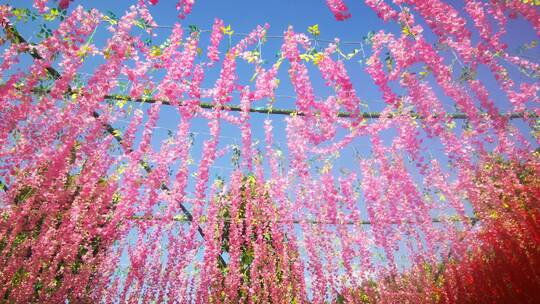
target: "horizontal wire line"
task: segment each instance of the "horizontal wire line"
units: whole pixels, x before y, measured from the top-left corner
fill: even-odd
[[[256,113],[282,115],[296,115],[303,116],[305,114],[295,109],[284,109],[264,107],[254,107],[249,109],[249,112]],[[150,104],[159,102],[164,105],[175,105],[167,100],[159,100],[152,98],[133,98],[127,95],[113,94],[111,95],[106,95],[105,99],[113,100],[130,101],[144,103],[150,103]],[[379,112],[360,112],[359,116],[370,119],[391,118],[398,116],[394,114],[390,114],[386,117]],[[536,117],[536,114],[532,113],[527,113],[518,113],[501,114],[501,115],[510,119],[524,118],[526,114],[530,117]],[[241,106],[237,105],[224,105],[220,107],[224,110],[239,112],[242,111]],[[450,113],[452,114],[442,115],[454,119],[468,119],[468,116],[464,113]],[[202,102],[197,106],[207,109],[213,109],[217,107],[214,103],[208,103]],[[337,117],[347,118],[354,117],[354,113],[344,112],[338,112]],[[414,112],[410,112],[410,115],[416,118],[423,118]],[[437,117],[439,114],[433,114],[432,117]],[[178,105],[182,106],[184,105],[180,104]]]
[[[104,99],[122,101],[128,101],[151,104],[160,102],[162,105],[172,106],[176,104],[166,100],[160,100],[153,98],[133,98],[128,95],[116,94],[109,94],[104,96]],[[300,112],[296,109],[284,109],[265,107],[254,107],[249,108],[249,112],[254,113],[281,115],[292,115],[305,116],[305,113]],[[368,119],[393,118],[400,115],[391,113],[385,116],[380,112],[359,112],[357,117],[354,113],[346,112],[338,112],[337,116],[341,118],[351,118],[360,117]],[[499,114],[503,117],[510,119],[518,119],[527,117],[532,118],[536,118],[539,116],[532,112],[513,112],[505,114]],[[469,119],[466,113],[451,113],[449,114],[443,114],[440,116],[459,120]],[[241,105],[221,105],[219,109],[235,112],[241,112],[242,110]],[[216,109],[216,103],[200,102],[198,106],[205,109]],[[31,91],[36,94],[48,94],[50,90],[47,90],[36,88]],[[425,118],[414,112],[410,111],[409,114],[412,118],[419,119]],[[429,116],[432,117],[437,117],[441,114],[435,113]],[[69,93],[74,93],[77,91],[73,90]],[[184,104],[177,104],[180,106],[184,106]]]
[[[297,224],[308,224],[331,225],[373,225],[373,222],[368,220],[356,221],[343,221],[335,220],[337,221],[329,220],[328,221],[322,220],[303,220],[298,219],[294,220],[259,220],[256,222],[265,223]],[[162,217],[148,216],[133,216],[128,219],[135,221],[163,221],[168,219]],[[449,218],[439,217],[437,218],[432,218],[431,223],[455,222],[462,222],[462,219],[456,218]],[[392,224],[396,225],[403,224],[410,224],[421,223],[418,221],[414,221],[406,220],[404,221],[393,221],[383,222],[380,224]],[[176,216],[172,218],[172,221],[190,223],[186,219]],[[465,217],[465,221],[469,221],[474,224],[481,219],[475,217]],[[232,222],[235,220],[231,218],[223,218],[223,222]]]
[[[339,44],[348,45],[366,45],[366,43],[361,41],[339,41]],[[308,38],[310,41],[328,43],[334,43],[337,41],[335,40],[326,39],[312,38]],[[175,26],[165,25],[160,25],[156,26],[148,26],[148,28],[167,29],[173,29],[174,27]],[[283,35],[266,35],[263,37],[267,38],[272,39],[283,39],[286,37]],[[245,37],[249,36],[249,33],[238,32],[234,32],[230,35],[234,36]],[[197,31],[201,33],[209,33],[213,31],[209,29],[208,29],[198,29]]]
[[[284,109],[256,108],[251,108],[250,112],[270,114],[292,115],[290,114],[304,115],[296,110]],[[160,102],[166,105],[172,105],[169,101],[159,101],[155,99],[135,99],[125,95],[106,95],[104,99],[129,100],[139,102],[153,103]],[[5,32],[10,32],[14,35],[15,39],[14,43],[26,43],[23,37],[13,28],[8,25],[4,25]],[[381,113],[375,112],[364,112],[359,114],[365,118],[382,118]],[[522,113],[511,113],[504,116],[511,118],[523,118],[527,114],[536,118],[536,114]],[[60,73],[53,68],[49,67],[48,66],[47,71],[53,78],[58,79],[60,78]],[[186,217],[188,221],[192,221],[193,217],[181,202],[179,205]],[[453,113],[449,116],[454,119],[467,119],[466,114],[458,113]],[[202,108],[208,108],[212,109],[216,106],[211,103],[201,103],[198,105]],[[232,111],[241,111],[240,106],[228,106],[222,108]],[[353,114],[346,112],[339,112],[338,117],[351,117]],[[371,221],[360,221],[355,224],[367,225],[371,225]],[[35,50],[29,52],[31,52],[32,57],[37,58],[41,57]],[[165,184],[161,184],[161,189],[166,191],[170,190]],[[431,222],[443,222],[443,219],[439,218],[434,218]],[[479,219],[477,218],[467,218],[475,224]],[[202,237],[205,237],[201,227],[197,227]],[[312,221],[313,223],[330,224],[332,223],[317,221]],[[306,221],[294,220],[293,223],[306,223]],[[97,118],[100,115],[94,111],[93,116]],[[150,171],[151,169],[145,166],[145,171]],[[417,118],[421,118],[420,116],[410,113]],[[271,36],[277,38],[283,38],[283,36]],[[5,185],[2,185],[2,189],[7,190]],[[390,113],[389,118],[393,117],[394,115]],[[345,222],[353,224],[356,222]],[[450,221],[460,221],[462,220],[452,220]],[[117,136],[112,135],[118,140]],[[135,216],[131,219],[137,219]],[[224,263],[224,262],[221,258],[221,262]],[[323,42],[323,40],[317,40]],[[122,140],[120,137],[120,143]],[[41,92],[46,93],[42,90]],[[244,33],[236,33],[240,34]]]

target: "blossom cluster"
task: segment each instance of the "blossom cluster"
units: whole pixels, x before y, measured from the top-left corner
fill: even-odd
[[[519,1],[466,1],[463,10],[441,0],[364,1],[379,17],[400,27],[402,32],[378,31],[369,40],[364,71],[384,99],[381,113],[362,113],[365,105],[353,80],[355,73],[340,54],[338,38],[321,49],[314,40],[290,27],[284,31],[277,60],[267,65],[260,52],[270,26],[261,24],[237,41],[219,18],[214,21],[205,58],[200,56],[203,33],[176,24],[164,44],[150,47],[134,29],[144,20],[150,35],[155,24],[145,1],[140,1],[108,26],[102,46],[92,40],[104,16],[99,11],[73,7],[49,37],[33,45],[17,36],[11,7],[0,5],[0,21],[6,35],[0,58],[0,100],[0,298],[10,302],[90,302],[269,303],[384,302],[489,302],[488,296],[503,302],[515,296],[523,301],[538,288],[539,265],[538,140],[526,133],[536,130],[540,86],[534,75],[509,76],[521,70],[538,70],[539,62],[507,50],[508,18],[522,18],[534,33],[540,33],[538,10]],[[260,144],[251,117],[255,103],[274,99],[287,71],[296,111],[282,121],[266,119]],[[165,108],[180,119],[165,141],[156,132]],[[215,178],[211,167],[229,155],[234,166],[227,178]],[[342,0],[326,1],[338,21],[352,17]],[[76,80],[89,56],[100,58],[83,86]],[[318,99],[312,73],[319,73],[330,96]],[[238,132],[239,146],[224,143],[222,133],[232,128]],[[179,0],[177,7],[182,18],[191,11],[195,0]],[[512,109],[525,123],[518,128],[501,109]],[[194,140],[192,130],[206,125],[208,138]],[[130,80],[124,96],[115,95],[121,88],[119,78]],[[274,134],[283,133],[287,144],[277,149]],[[44,14],[48,1],[35,0],[34,7]],[[246,65],[254,71],[250,82],[242,82]],[[34,60],[22,69],[18,66],[27,52]],[[226,34],[231,38],[227,51],[219,44]],[[368,147],[346,158],[359,142]],[[220,65],[213,85],[211,67]],[[347,160],[346,168],[339,170],[338,162]],[[466,120],[457,126],[454,117]],[[453,62],[461,63],[461,75]],[[58,2],[65,9],[70,1]]]

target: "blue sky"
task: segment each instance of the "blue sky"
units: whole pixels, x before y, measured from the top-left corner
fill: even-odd
[[[203,29],[210,29],[215,18],[222,18],[236,33],[247,33],[259,25],[270,24],[269,35],[281,35],[291,24],[297,32],[306,32],[309,26],[318,24],[321,32],[320,39],[331,39],[337,37],[344,41],[354,41],[361,42],[370,31],[384,30],[397,33],[401,30],[398,25],[385,23],[369,8],[359,0],[346,0],[353,17],[345,22],[337,22],[323,0],[276,0],[270,1],[236,0],[225,1],[219,0],[198,0],[193,8],[193,12],[184,20],[179,20],[175,8],[175,0],[161,0],[157,6],[151,8],[152,14],[159,26],[170,26],[180,21],[185,29],[191,24]],[[365,111],[381,111],[384,107],[380,93],[365,71],[365,60],[360,55],[345,64],[360,98],[365,104]],[[259,141],[259,148],[264,149],[263,121],[268,117],[273,120],[276,148],[282,149],[286,155],[286,142],[284,116],[269,116],[265,114],[252,114],[251,119],[254,141]],[[357,152],[362,157],[370,157],[369,139],[364,137],[358,139],[335,160],[334,170],[337,175],[342,174],[343,170],[358,171]],[[152,142],[155,150],[159,149],[162,140],[167,138],[169,132],[174,133],[179,119],[175,109],[165,106],[161,109],[161,116]],[[511,21],[509,33],[505,38],[512,52],[524,43],[528,43],[537,38],[525,21]],[[111,11],[118,17],[135,1],[124,0],[120,1],[102,0],[76,1],[71,6],[81,5],[86,8],[96,8],[103,12]],[[195,140],[191,155],[194,160],[192,173],[196,171],[202,151],[202,143],[209,138],[207,121],[203,119],[196,119],[192,128]],[[493,77],[481,70],[479,75],[487,84],[492,97],[501,109],[509,111],[510,106],[505,96],[495,85]],[[220,140],[220,148],[233,144],[241,144],[240,133],[237,127],[224,123]],[[212,177],[221,176],[226,178],[234,167],[231,161],[232,153],[228,153],[216,161],[211,172]],[[332,94],[332,90],[326,87],[318,71],[310,66],[310,72],[316,96],[324,98]],[[263,58],[272,64],[283,40],[270,38],[263,48]],[[442,152],[442,146],[438,141],[425,139],[426,158],[434,157],[444,162],[446,158]],[[277,91],[278,96],[293,96],[294,92],[288,80],[287,71],[288,67],[285,63],[280,72],[281,84]],[[20,23],[16,26],[23,35],[31,41],[38,41],[37,34],[39,30],[35,23],[24,24]],[[254,86],[249,80],[253,73],[252,68],[239,63],[239,74],[241,84]],[[213,86],[219,72],[220,65],[209,70],[203,87],[209,88]],[[294,109],[294,98],[286,97],[278,97],[274,107]],[[161,44],[171,32],[167,27],[154,30],[158,37],[153,38],[153,44]],[[107,37],[106,24],[102,23],[95,36],[95,44],[102,45]],[[96,59],[89,59],[82,72],[91,73],[100,61]],[[452,112],[454,103],[436,90],[448,111]],[[15,6],[29,7],[32,1],[0,1]],[[520,121],[513,122],[530,139],[528,127]],[[209,33],[202,33],[201,46],[205,51],[209,37]],[[384,133],[383,138],[388,144],[395,133],[395,129]],[[344,45],[343,49],[345,53],[351,52],[360,45]],[[515,79],[523,79],[515,69],[510,75]],[[133,104],[134,108],[148,109],[147,105]],[[462,5],[460,1],[449,1],[459,9]],[[115,125],[121,129],[126,125],[125,121],[120,121]],[[538,62],[538,47],[531,55]],[[227,44],[225,39],[220,48],[223,54]],[[265,101],[259,101],[253,106],[265,106]],[[431,32],[425,27],[427,36],[433,41]],[[365,213],[365,205],[360,201],[358,205]],[[233,103],[237,104],[239,95],[235,93]],[[233,35],[233,43],[241,38]],[[365,45],[365,51],[369,56],[369,46]],[[457,122],[457,130],[462,126],[462,122]],[[195,179],[190,177],[190,189]],[[206,57],[200,57],[198,61],[205,61]],[[421,175],[415,174],[419,182]]]
[[[162,0],[158,5],[149,7],[157,23],[165,28],[155,29],[156,37],[152,38],[152,43],[158,45],[164,41],[170,33],[169,27],[179,21],[186,30],[190,24],[202,29],[210,29],[215,18],[220,18],[237,33],[248,33],[258,25],[270,24],[269,35],[282,35],[289,25],[299,32],[306,32],[309,26],[318,24],[321,34],[319,38],[330,40],[336,37],[344,41],[361,42],[370,31],[383,30],[400,34],[401,27],[393,23],[385,23],[368,7],[360,1],[346,1],[353,17],[343,22],[337,22],[323,0],[279,0],[261,1],[239,0],[224,1],[212,0],[198,0],[185,20],[179,20],[175,8],[176,1]],[[365,59],[358,55],[346,63],[349,74],[366,111],[381,111],[385,105],[377,88],[365,71]],[[287,156],[284,116],[279,115],[251,114],[253,141],[258,142],[260,148],[264,149],[263,122],[267,117],[273,119],[276,148],[281,149]],[[345,171],[358,171],[358,159],[354,156],[370,157],[369,139],[364,137],[358,139],[335,160],[334,172],[338,175]],[[160,114],[160,119],[152,141],[155,150],[159,150],[162,141],[175,132],[179,117],[177,111],[164,105]],[[527,22],[520,20],[509,22],[509,33],[505,38],[511,52],[523,44],[533,41],[536,37]],[[135,2],[130,0],[114,1],[91,0],[93,1],[74,1],[69,9],[81,4],[84,8],[96,8],[104,13],[111,12],[119,17]],[[288,79],[288,64],[283,64],[280,73],[281,84],[277,91],[278,97],[273,107],[294,109],[294,92]],[[207,122],[203,119],[196,119],[191,131],[195,140],[191,155],[194,161],[191,172],[195,172],[202,152],[202,143],[209,138]],[[496,86],[493,77],[488,75],[481,68],[480,76],[490,89],[493,98],[503,111],[510,109],[506,97]],[[221,129],[220,148],[241,143],[238,127],[224,124]],[[313,65],[309,65],[310,73],[314,87],[315,95],[322,99],[333,93],[331,89],[325,86],[320,74]],[[275,62],[277,53],[282,43],[282,39],[269,39],[262,48],[262,55],[268,66]],[[214,164],[210,175],[225,177],[229,175],[234,166],[231,162],[232,153],[228,153]],[[428,159],[435,157],[443,162],[447,159],[442,152],[442,147],[438,140],[426,140],[425,144],[426,150],[425,155]],[[37,22],[17,23],[17,28],[30,41],[39,41]],[[253,67],[239,62],[238,71],[241,85],[255,85],[249,80],[253,74]],[[220,64],[207,71],[203,87],[212,88],[219,74]],[[93,41],[101,46],[108,37],[107,23],[103,22],[97,31]],[[101,61],[97,58],[89,58],[81,72],[90,74]],[[454,103],[442,94],[440,89],[435,88],[449,113],[454,111]],[[16,7],[30,7],[33,1],[0,1]],[[389,144],[396,130],[384,131],[383,139]],[[209,39],[209,33],[202,33],[201,38],[201,46],[204,51]],[[514,122],[530,139],[528,126],[519,121]],[[417,15],[415,19],[424,25],[426,36],[433,41],[433,34]],[[350,53],[361,45],[342,45],[343,52]],[[129,118],[116,123],[117,127],[123,130]],[[449,1],[461,11],[462,1]],[[516,79],[522,79],[522,75],[513,70],[511,76]],[[222,43],[220,49],[223,54],[227,46],[226,38]],[[267,101],[258,101],[253,106],[258,107],[265,106]],[[129,104],[135,108],[148,109],[147,105]],[[233,103],[238,104],[239,93],[235,91]],[[364,50],[369,57],[369,45],[363,45]],[[233,43],[238,42],[241,37],[233,35]],[[456,131],[463,125],[458,121]],[[197,61],[205,61],[206,57],[202,56]],[[28,63],[30,59],[26,58],[22,66]],[[399,86],[393,86],[399,95]],[[192,177],[190,187],[194,186]],[[89,77],[83,73],[83,79]],[[320,43],[324,48],[327,43]],[[434,81],[428,76],[427,81]],[[315,167],[322,163],[315,162]],[[54,22],[50,27],[54,29]]]
[[[236,33],[246,33],[258,26],[266,23],[270,25],[269,35],[282,35],[290,24],[297,32],[306,32],[309,26],[318,24],[321,32],[320,39],[332,39],[337,36],[342,42],[349,41],[361,42],[370,31],[377,31],[381,29],[398,34],[401,29],[397,24],[385,23],[368,7],[360,1],[345,1],[354,17],[342,22],[337,22],[323,0],[265,1],[234,0],[230,1],[197,0],[192,13],[184,20],[179,20],[175,8],[176,1],[162,0],[158,5],[149,7],[158,25],[167,27],[179,22],[186,28],[191,24],[203,29],[210,29],[215,18],[222,18]],[[358,55],[345,64],[350,76],[360,98],[365,105],[365,111],[381,111],[384,107],[380,93],[365,71],[365,59]],[[120,17],[134,1],[113,1],[93,0],[91,1],[74,1],[71,6],[81,5],[86,8],[96,8],[104,13],[111,12]],[[294,108],[294,92],[288,80],[287,71],[288,67],[285,63],[280,70],[281,84],[277,91],[278,97],[274,105],[277,108]],[[515,47],[531,41],[535,38],[534,32],[522,29],[531,28],[525,21],[510,22],[510,35],[506,35],[508,44]],[[174,111],[163,109],[154,142],[155,149],[159,149],[159,142],[168,136],[168,129],[176,130],[177,116]],[[263,57],[269,65],[275,62],[277,53],[282,43],[282,39],[269,39],[262,49]],[[334,92],[325,86],[319,72],[311,65],[310,70],[316,96],[325,98]],[[492,97],[503,110],[509,110],[509,105],[505,96],[496,87],[492,78],[488,76],[482,79],[494,90]],[[252,114],[253,136],[262,140],[262,121],[268,116],[263,114]],[[36,36],[39,30],[34,24],[18,24],[18,29],[31,41],[40,40]],[[240,84],[254,86],[249,80],[253,74],[252,67],[239,63]],[[283,116],[271,116],[275,121],[276,143],[285,146],[285,137],[280,134],[280,130],[284,130]],[[217,65],[208,72],[203,86],[208,88],[213,87],[221,66]],[[222,141],[237,142],[239,136],[233,127],[224,126]],[[160,28],[155,30],[157,37],[153,38],[152,42],[159,45],[169,36],[170,28]],[[106,29],[107,23],[102,23],[95,36],[95,43],[101,46],[108,35]],[[208,131],[204,121],[200,121],[193,130],[196,135],[196,140],[201,140]],[[96,59],[89,59],[82,72],[90,73],[100,61]],[[14,6],[30,6],[32,1],[3,1]],[[439,93],[448,111],[453,111],[453,102]],[[205,51],[210,33],[202,33],[201,38],[201,47]],[[357,150],[367,152],[366,140],[356,143]],[[350,53],[360,45],[343,45],[344,53]],[[458,10],[463,4],[459,1],[450,1]],[[222,54],[227,46],[226,38],[221,45]],[[265,106],[266,101],[259,101],[253,106]],[[352,159],[345,157],[342,164],[348,164]],[[230,167],[230,162],[224,161],[222,168]],[[364,45],[365,52],[369,57],[369,45]],[[426,25],[426,36],[433,37]],[[235,93],[234,103],[238,103],[239,94]],[[233,44],[242,37],[233,36]],[[323,48],[327,43],[320,43]],[[517,72],[515,77],[522,77]],[[194,159],[199,154],[194,152]],[[416,20],[422,20],[417,15]],[[199,60],[205,60],[204,56]]]

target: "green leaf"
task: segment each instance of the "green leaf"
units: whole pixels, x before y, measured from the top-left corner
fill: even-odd
[[[30,10],[25,8],[16,8],[12,10],[13,15],[20,21],[27,22],[28,18],[31,14]]]
[[[55,8],[52,8],[49,12],[44,14],[43,16],[46,21],[54,21],[60,14],[59,10]]]
[[[122,99],[118,99],[116,102],[116,104],[119,108],[123,108],[127,101],[127,98],[120,98]]]
[[[190,34],[192,34],[198,32],[200,32],[200,30],[196,25],[190,24],[192,25],[188,25],[188,30],[189,28]]]
[[[52,36],[52,32],[45,24],[41,24],[43,25],[40,25],[40,30],[37,35],[40,38],[44,39],[48,38]]]
[[[112,25],[116,25],[118,22],[117,20],[110,17],[111,16],[104,15],[106,16],[103,16],[102,20],[106,22],[107,22]]]
[[[372,40],[375,34],[373,31],[369,31],[367,35],[365,36],[363,40],[364,40],[364,43],[368,44],[368,45],[373,43]]]
[[[308,28],[308,33],[309,33],[314,36],[315,36],[315,37],[320,35],[319,25],[317,24],[314,25],[309,27]]]
[[[175,215],[173,218],[173,220],[182,222],[186,222],[187,220],[186,216],[182,214],[178,214],[180,215]]]
[[[312,55],[308,54],[300,54],[300,59],[305,60],[303,61],[309,62],[314,59]]]
[[[112,135],[115,137],[120,137],[121,135],[121,131],[117,129],[115,129],[114,131],[113,129]]]
[[[111,11],[107,11],[105,16],[103,18],[104,21],[108,22],[112,25],[116,25],[118,22],[119,18]]]
[[[405,36],[409,36],[413,37],[415,36],[413,32],[412,32],[410,27],[408,26],[403,26],[402,28],[402,32]]]
[[[136,19],[134,25],[144,30],[146,30],[148,29],[150,25],[146,22],[147,21],[141,18]]]
[[[229,37],[233,35],[234,33],[235,32],[231,29],[231,25],[227,25],[227,27],[221,27],[221,30],[224,35],[228,35]]]
[[[346,59],[349,60],[359,53],[360,50],[358,49],[354,49],[354,51],[353,52],[346,55]]]
[[[162,50],[157,46],[152,46],[150,51],[150,55],[153,57],[158,57],[162,54]]]
[[[540,0],[521,0],[522,3],[531,5],[536,6],[540,6]]]

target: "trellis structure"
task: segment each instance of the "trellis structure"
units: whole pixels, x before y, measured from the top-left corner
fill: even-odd
[[[471,70],[457,85],[442,58],[422,36],[422,28],[408,8],[366,1],[379,15],[402,25],[401,37],[381,32],[375,35],[366,70],[383,93],[387,108],[381,112],[362,112],[343,62],[332,59],[335,45],[308,55],[337,94],[317,103],[299,47],[308,49],[310,39],[289,29],[284,36],[267,36],[263,26],[248,34],[224,56],[223,66],[210,103],[201,102],[201,78],[205,67],[219,61],[218,43],[228,31],[218,19],[211,30],[210,63],[193,63],[199,36],[194,32],[184,41],[181,26],[173,26],[170,43],[154,55],[128,32],[140,16],[148,25],[153,22],[143,1],[122,18],[111,22],[113,35],[101,53],[106,59],[87,84],[91,88],[72,89],[70,82],[81,61],[95,46],[82,38],[93,35],[102,16],[97,12],[76,9],[45,44],[32,47],[9,23],[9,8],[1,7],[1,21],[11,45],[5,53],[4,67],[23,50],[35,59],[22,88],[14,75],[1,89],[7,107],[0,112],[3,116],[1,161],[15,165],[0,168],[6,172],[3,197],[11,204],[0,227],[0,251],[4,253],[1,295],[6,299],[56,301],[159,301],[202,302],[277,301],[307,301],[323,302],[328,299],[353,302],[356,297],[382,297],[389,302],[401,299],[392,293],[398,268],[397,254],[405,251],[414,270],[442,262],[441,270],[420,272],[423,279],[433,278],[436,285],[447,261],[462,258],[476,240],[471,228],[479,220],[489,225],[509,208],[508,203],[495,195],[485,203],[485,191],[496,189],[500,183],[478,178],[492,166],[492,150],[511,162],[521,161],[537,166],[534,148],[507,121],[519,118],[531,123],[540,112],[526,102],[538,103],[539,85],[523,81],[518,88],[504,73],[507,69],[496,62],[499,58],[522,68],[539,69],[536,63],[507,55],[499,40],[491,38],[478,9],[503,10],[495,18],[504,29],[504,12],[515,10],[533,22],[536,13],[514,3],[494,3],[477,6],[474,0],[467,1],[467,12],[481,31],[482,47],[473,47],[458,14],[440,20],[452,7],[440,2],[405,1]],[[370,137],[373,157],[359,161],[362,190],[370,220],[363,220],[358,207],[355,172],[333,176],[330,163],[314,174],[305,160],[310,154],[325,155],[339,152],[358,136]],[[272,146],[272,124],[268,119],[265,123],[267,169],[253,156],[249,114],[286,115],[290,169],[280,173]],[[232,174],[226,186],[215,184],[208,190],[210,165],[222,154],[218,148],[221,119],[239,127],[242,138],[242,164]],[[123,67],[137,79],[145,77],[145,64],[153,64],[167,71],[156,96],[109,94],[115,85],[99,77],[119,75],[121,63],[135,55],[137,68]],[[195,180],[195,198],[187,197],[189,145],[184,137],[195,114],[209,120],[210,138],[203,144],[203,155]],[[134,132],[142,120],[142,113],[135,113],[124,137],[114,125],[115,115],[103,110],[102,100],[128,101],[147,104],[150,108],[138,149],[133,144]],[[277,70],[282,61],[287,60],[298,109],[251,108],[251,101],[272,97]],[[163,145],[158,152],[152,152],[150,142],[161,104],[176,108],[181,116],[175,143]],[[503,116],[489,97],[486,87],[472,76],[478,64],[488,65],[515,110]],[[249,55],[248,45],[266,37],[283,38],[282,59],[268,70]],[[435,158],[426,162],[422,155],[420,131],[441,140],[456,175],[454,184]],[[446,114],[429,82],[410,73],[415,63],[425,63],[440,88],[457,103],[460,113]],[[257,69],[255,91],[235,83],[237,57],[252,60]],[[60,43],[59,52],[65,55],[63,75],[51,66],[43,68],[38,65],[51,60],[50,44]],[[44,118],[55,106],[54,101],[76,94],[78,102],[68,103],[58,116]],[[440,198],[436,200],[419,192],[413,174],[421,175]],[[453,119],[467,120],[472,126],[458,135],[444,124]],[[118,157],[128,164],[124,167],[108,153],[113,138],[125,152]],[[337,18],[349,17],[341,1],[327,1]],[[408,92],[403,100],[390,89],[389,82],[396,81]],[[48,138],[40,141],[37,128],[50,128],[60,139]],[[398,131],[388,147],[380,133],[395,127]],[[47,73],[55,83],[51,89],[34,85]],[[523,184],[520,174],[501,177],[505,183]],[[240,106],[230,105],[230,93],[240,90]],[[462,200],[469,200],[476,214],[468,217]],[[69,113],[89,124],[79,127],[74,119],[59,119]],[[179,159],[175,180],[167,186],[171,169]],[[378,278],[382,288],[375,291],[365,283]],[[385,69],[380,57],[386,48],[391,56]],[[35,96],[41,96],[50,109],[32,101]],[[349,132],[342,140],[336,136],[338,127]],[[433,216],[452,208],[456,216]],[[480,105],[464,93],[465,87],[473,92]],[[279,273],[273,281],[267,281],[269,272]],[[34,139],[49,145],[32,147]],[[130,261],[123,274],[122,258]],[[378,119],[374,124],[364,124],[364,119]],[[408,156],[414,169],[404,163]],[[55,211],[49,217],[44,207]],[[234,117],[227,112],[241,112]],[[246,173],[251,182],[246,186]]]
[[[250,108],[248,112],[277,115],[298,115],[302,116],[305,115],[297,110],[285,109],[261,108]],[[104,99],[130,101],[144,103],[159,103],[165,105],[172,105],[169,101],[146,98],[133,99],[127,95],[106,95]],[[27,44],[26,40],[9,24],[4,24],[4,30],[8,33],[8,37],[12,43],[21,44]],[[338,224],[353,225],[371,225],[371,221],[363,221],[357,222],[349,221],[341,223],[335,222],[325,222],[309,220],[306,223],[313,224],[319,224],[334,225]],[[116,139],[121,144],[122,138],[119,134],[119,130],[106,123],[105,127],[108,133]],[[505,116],[510,119],[517,119],[526,117],[531,118],[537,117],[535,113],[511,113]],[[372,119],[381,118],[381,112],[364,112],[359,115],[363,118]],[[54,68],[48,66],[47,71],[56,81],[62,75]],[[180,201],[179,205],[183,212],[187,221],[191,222],[193,217],[187,208],[186,209]],[[448,116],[453,119],[467,119],[467,115],[462,113],[453,113]],[[199,106],[206,109],[214,109],[215,105],[211,103],[200,103]],[[223,109],[230,111],[242,111],[241,106],[228,106]],[[36,59],[44,59],[35,50],[31,50],[30,55]],[[136,216],[132,220],[157,220],[151,217]],[[43,95],[51,92],[49,90],[37,89],[32,92]],[[337,117],[351,117],[351,114],[346,112],[340,112]],[[152,170],[148,164],[142,163],[143,167],[149,174]],[[444,221],[444,219],[438,218],[434,218],[432,222],[437,223]],[[416,119],[423,119],[418,115],[413,113],[409,114]],[[293,224],[301,224],[301,219],[289,222]],[[66,94],[72,94],[76,92],[70,88],[66,92]],[[161,188],[162,190],[169,191],[169,189],[164,183]],[[469,219],[473,224],[479,219],[472,217]],[[204,234],[199,226],[198,231],[204,239]],[[99,118],[98,112],[93,112],[94,118]],[[183,218],[175,218],[176,221],[183,221]],[[270,36],[276,38],[283,38],[283,36]],[[324,42],[332,42],[328,40],[318,40]],[[449,219],[452,221],[461,221],[458,219]],[[7,189],[7,186],[2,186],[2,189]],[[226,263],[221,258],[221,263]],[[247,34],[239,34],[247,37]],[[355,42],[346,42],[354,44]],[[387,116],[391,118],[392,114]],[[227,221],[231,219],[223,219]],[[392,224],[398,224],[397,222]]]

